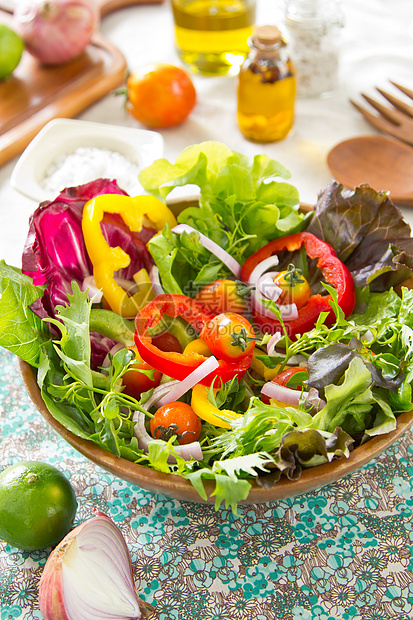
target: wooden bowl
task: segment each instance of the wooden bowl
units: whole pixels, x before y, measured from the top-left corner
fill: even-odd
[[[43,417],[61,437],[85,457],[117,477],[136,485],[143,489],[181,500],[213,504],[215,500],[210,494],[215,490],[213,481],[205,480],[204,484],[208,497],[206,501],[201,498],[189,481],[177,475],[161,473],[116,456],[91,442],[76,436],[59,423],[49,412],[42,398],[36,381],[35,370],[24,361],[19,360],[20,371],[25,386],[31,399]],[[352,451],[349,458],[345,458],[304,470],[299,480],[291,481],[283,477],[270,489],[261,488],[253,479],[248,499],[241,503],[247,504],[264,503],[304,494],[332,483],[357,470],[379,455],[403,434],[413,424],[413,411],[401,414],[397,419],[397,426],[395,430],[385,435],[374,437],[365,444]]]
[[[205,480],[204,484],[207,494],[207,500],[202,499],[189,481],[177,475],[161,473],[116,456],[87,440],[77,437],[58,422],[49,412],[42,398],[36,379],[35,369],[23,361],[19,360],[20,372],[25,386],[31,399],[43,417],[61,437],[85,457],[115,476],[138,486],[143,489],[181,500],[202,503],[214,504],[215,498],[210,496],[216,487],[213,481]],[[321,488],[336,481],[357,470],[378,456],[411,427],[413,420],[413,411],[403,413],[398,417],[396,429],[388,434],[377,436],[352,451],[349,458],[335,459],[331,462],[304,470],[298,481],[291,481],[283,477],[270,489],[261,488],[255,480],[251,480],[252,486],[247,499],[239,503],[244,504],[264,503],[300,495]],[[197,205],[197,201],[193,199],[172,201],[170,204],[177,215],[184,207]],[[308,210],[312,207],[303,205],[303,210]]]

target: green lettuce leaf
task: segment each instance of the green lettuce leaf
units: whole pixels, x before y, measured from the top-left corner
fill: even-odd
[[[4,261],[0,261],[0,346],[9,350],[34,367],[39,367],[41,347],[44,341],[50,337],[47,325],[36,315],[31,311],[30,306],[43,295],[44,286],[34,286],[31,278],[22,274],[20,269],[7,265]]]

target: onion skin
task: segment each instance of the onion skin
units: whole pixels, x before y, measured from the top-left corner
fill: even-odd
[[[55,65],[67,62],[79,56],[89,43],[99,23],[99,10],[95,0],[32,0],[31,2],[18,4],[15,10],[13,18],[13,28],[21,37],[25,43],[26,50],[44,65]]]
[[[73,529],[52,552],[47,561],[40,580],[39,587],[39,605],[43,620],[69,620],[65,610],[62,588],[62,559],[71,540],[76,534],[77,528]]]
[[[107,533],[109,536],[109,529],[118,530],[118,541],[123,540],[124,549],[129,561],[129,567],[133,592],[140,609],[139,615],[134,615],[133,618],[145,618],[153,611],[153,607],[139,598],[137,594],[132,575],[132,565],[129,551],[127,545],[122,536],[117,525],[105,513],[93,508],[94,517],[76,527],[64,537],[62,541],[57,545],[50,555],[47,561],[42,574],[39,585],[39,606],[43,620],[78,620],[66,614],[63,587],[63,560],[71,545],[74,540],[83,530],[91,525],[96,520],[106,520],[109,528]],[[126,618],[130,619],[133,617],[129,615]]]

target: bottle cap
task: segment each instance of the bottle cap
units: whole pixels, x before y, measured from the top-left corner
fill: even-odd
[[[266,49],[285,44],[284,43],[281,32],[278,27],[274,25],[264,25],[256,28],[254,33],[252,37],[252,42],[254,46],[260,49]]]

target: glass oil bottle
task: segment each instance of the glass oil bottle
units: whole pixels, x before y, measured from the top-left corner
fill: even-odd
[[[241,68],[238,81],[238,122],[241,132],[247,139],[258,142],[272,142],[284,139],[293,127],[296,92],[295,70],[286,48],[286,44],[279,29],[275,26],[268,25],[257,27],[250,41],[250,51]]]
[[[175,41],[178,54],[181,59],[192,72],[210,76],[223,75],[236,75],[249,50],[248,40],[252,33],[255,22],[256,0],[172,0],[172,5],[175,33]]]

